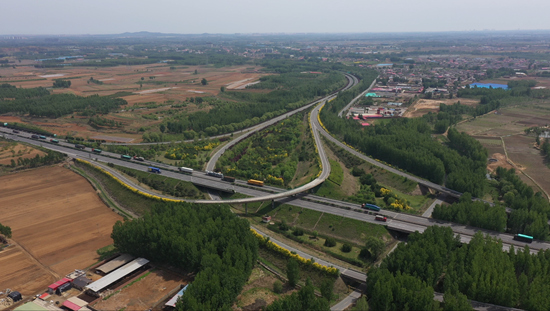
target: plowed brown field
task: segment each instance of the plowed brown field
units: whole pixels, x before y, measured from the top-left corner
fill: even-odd
[[[18,290],[24,295],[35,294],[37,290],[44,289],[54,280],[67,274],[75,269],[84,269],[99,260],[95,250],[113,243],[110,237],[114,223],[122,218],[109,209],[99,198],[92,187],[85,179],[69,170],[61,167],[47,167],[0,177],[0,223],[12,227],[12,240],[22,247],[13,246],[0,253],[0,266],[3,270],[0,274],[0,287]]]

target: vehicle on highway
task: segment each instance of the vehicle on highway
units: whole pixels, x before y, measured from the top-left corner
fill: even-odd
[[[139,161],[144,161],[146,160],[142,157],[134,156],[133,159]]]
[[[50,139],[50,142],[55,143],[59,143],[59,140],[55,139]]]
[[[79,149],[83,149],[81,150],[85,149],[85,146],[80,144],[75,144],[75,148]]]
[[[531,236],[526,235],[522,234],[515,234],[514,236],[514,240],[516,240],[524,242],[530,243],[532,242],[534,238]]]
[[[221,179],[224,181],[233,182],[235,182],[236,178],[235,177],[225,176]]]
[[[375,211],[380,211],[381,209],[381,208],[373,204],[365,203],[361,205],[361,208],[363,208]]]
[[[191,174],[193,173],[193,169],[185,167],[178,167],[178,170],[183,173],[187,174]]]
[[[102,152],[102,150],[97,148],[93,148],[92,151],[93,152],[98,153],[98,154]]]
[[[251,179],[250,179],[246,182],[249,184],[263,187],[264,186],[264,182],[262,181]]]
[[[381,221],[385,222],[387,221],[387,217],[382,215],[376,215],[375,218],[376,221]]]
[[[159,168],[153,167],[148,167],[148,171],[152,173],[156,173],[161,174],[161,170]]]
[[[46,136],[42,135],[40,135],[39,138],[42,139],[46,139]]]
[[[39,136],[37,135],[32,135],[31,138],[35,139],[39,139]]]
[[[131,160],[133,158],[131,156],[127,155],[121,155],[120,157],[123,159]]]
[[[207,175],[219,178],[223,178],[225,176],[221,173],[210,171],[206,171],[206,173]]]
[[[16,134],[21,132],[18,132],[20,131],[15,130],[11,131]]]

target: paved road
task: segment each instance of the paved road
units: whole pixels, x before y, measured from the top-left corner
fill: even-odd
[[[338,114],[339,117],[342,117],[343,112],[349,109],[359,98],[363,97],[366,93],[370,91],[373,86],[375,85],[376,81],[379,77],[378,75],[377,78],[373,80],[373,81],[371,84],[366,90],[361,93],[342,109]]]
[[[380,213],[390,217],[386,225],[391,229],[403,232],[422,232],[428,227],[433,225],[450,226],[455,233],[460,234],[463,241],[467,243],[478,230],[502,240],[506,248],[512,245],[519,247],[524,247],[526,243],[513,240],[513,235],[494,232],[492,231],[435,220],[413,215],[397,213],[389,211],[383,211]],[[335,215],[367,222],[379,224],[373,215],[366,214],[358,208],[356,204],[307,195],[301,200],[301,196],[276,199],[275,202],[284,203]],[[185,175],[169,169],[163,169],[162,175],[190,182],[201,186],[230,192],[235,191],[251,197],[266,197],[265,189],[260,189],[256,187],[243,186],[222,181],[218,178],[208,176],[199,172],[195,172],[191,175]],[[110,163],[139,170],[145,170],[148,165],[139,162],[129,161],[99,155],[76,149],[71,149],[59,144],[52,144],[37,140],[6,134],[7,137],[61,152],[82,159],[89,159],[93,158],[104,163]],[[550,249],[550,244],[542,241],[535,241],[529,245],[533,252],[540,249]],[[190,202],[211,203],[218,203],[213,200],[195,200]],[[109,168],[110,172],[117,173]],[[319,203],[323,201],[325,204]]]
[[[247,135],[243,135],[225,145],[213,155],[207,164],[206,169],[212,172],[215,168],[215,164],[224,152],[254,133],[270,126],[282,120],[299,112],[306,110],[315,105],[326,101],[336,97],[338,92],[336,92],[329,95],[318,100],[312,102],[302,107],[279,116],[257,125],[250,130]],[[340,91],[344,91],[352,87],[358,83],[357,78],[349,74],[345,74],[348,81],[347,85]]]

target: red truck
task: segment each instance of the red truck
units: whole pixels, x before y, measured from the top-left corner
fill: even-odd
[[[382,215],[376,215],[375,218],[376,221],[381,221],[385,222],[387,221],[387,217]]]

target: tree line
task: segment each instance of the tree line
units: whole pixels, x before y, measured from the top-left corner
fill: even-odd
[[[28,89],[15,89],[23,94],[19,95],[15,94],[15,100],[4,100],[0,101],[0,114],[11,113],[27,114],[31,116],[56,118],[76,112],[86,113],[88,115],[99,114],[106,114],[115,109],[128,103],[123,99],[107,97],[96,95],[85,97],[77,96],[73,94],[47,94],[43,92],[39,88],[33,92]],[[6,88],[10,90],[9,94],[14,94],[13,88]],[[29,94],[33,94],[32,98]]]
[[[224,206],[200,206],[187,203],[163,203],[154,205],[149,213],[138,219],[116,223],[113,228],[112,236],[115,246],[119,251],[147,258],[153,261],[165,263],[184,270],[198,272],[194,280],[177,304],[177,310],[230,310],[233,303],[248,278],[257,259],[258,242],[251,232],[247,221],[239,218]]]
[[[46,153],[43,157],[36,153],[36,156],[32,158],[25,158],[21,157],[17,158],[16,162],[13,158],[11,161],[11,166],[14,167],[29,168],[33,168],[46,165],[49,165],[61,162],[65,156],[61,153],[49,150],[45,150]]]
[[[539,192],[535,194],[531,187],[524,183],[516,173],[514,169],[509,170],[499,167],[491,183],[498,193],[494,198],[495,204],[493,205],[479,201],[473,201],[469,193],[464,193],[459,202],[448,206],[436,205],[432,214],[433,218],[445,220],[501,232],[518,233],[529,235],[537,239],[546,240],[549,234],[548,219],[550,215],[550,204]],[[513,209],[510,215],[506,214],[505,205]]]
[[[542,250],[535,254],[531,254],[528,247],[517,250],[512,246],[508,252],[502,251],[502,241],[476,233],[469,244],[461,244],[458,236],[454,236],[451,228],[432,226],[421,234],[417,232],[410,235],[407,244],[401,243],[382,263],[379,268],[374,268],[369,271],[367,281],[367,291],[370,307],[374,310],[434,310],[433,295],[434,290],[445,294],[444,310],[464,310],[471,309],[466,298],[508,307],[517,307],[529,310],[550,310],[550,302],[547,298],[550,293],[550,250]]]
[[[24,99],[29,98],[40,97],[50,95],[50,93],[47,89],[42,87],[32,88],[17,88],[16,86],[5,83],[0,85],[0,105],[2,100]]]

